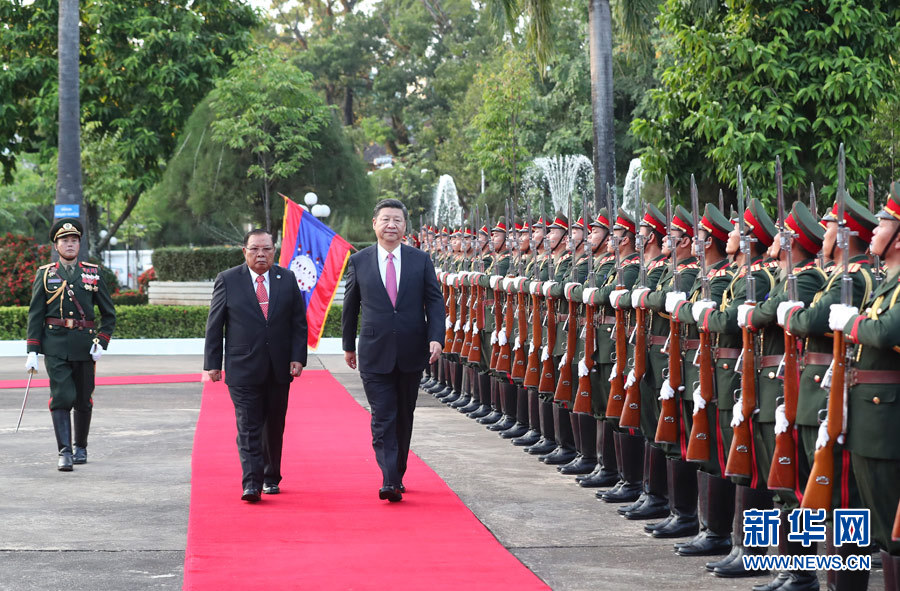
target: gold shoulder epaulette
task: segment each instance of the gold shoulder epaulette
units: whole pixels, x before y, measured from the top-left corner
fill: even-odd
[[[55,263],[51,263],[53,262],[46,264],[39,267],[38,270],[43,270],[48,268],[54,266]]]
[[[88,262],[81,262],[80,265],[82,266],[89,267],[93,267],[95,268],[100,266],[97,264],[92,263]]]
[[[679,271],[687,269],[692,269],[699,268],[699,265],[696,263],[686,263],[688,264],[683,264],[678,267]]]
[[[853,273],[854,273],[860,270],[862,266],[861,263],[852,263],[848,265],[848,272]]]

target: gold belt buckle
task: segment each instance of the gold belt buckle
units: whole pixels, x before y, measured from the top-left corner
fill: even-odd
[[[74,327],[74,319],[70,318],[66,318],[68,319],[65,319],[65,327],[69,329],[75,328]]]

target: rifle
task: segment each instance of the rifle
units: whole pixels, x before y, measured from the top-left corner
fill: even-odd
[[[892,531],[892,541],[900,541],[900,503],[898,503],[898,507],[897,512],[893,526]]]
[[[641,403],[640,382],[646,371],[647,333],[646,310],[637,306],[635,310],[635,321],[634,376],[634,381],[627,390],[620,422],[620,426],[624,428],[640,428]],[[644,237],[639,231],[640,220],[643,215],[643,206],[640,191],[641,180],[639,175],[636,193],[636,220],[638,227],[635,236],[636,247],[639,254],[639,272],[638,285],[642,288],[646,287],[647,279],[646,264],[644,258]]]
[[[769,488],[777,490],[795,490],[797,477],[796,450],[794,432],[799,392],[799,375],[798,344],[796,336],[785,330],[784,335],[785,352],[778,373],[783,376],[784,382],[783,404],[788,425],[785,431],[776,433],[774,451],[767,484]],[[797,296],[797,287],[790,242],[793,235],[785,223],[786,218],[784,202],[782,172],[780,158],[776,157],[776,181],[780,250],[785,254],[786,266],[786,292],[789,300],[796,301]]]
[[[516,295],[516,305],[517,333],[515,345],[513,349],[514,356],[511,377],[516,380],[523,380],[527,372],[526,340],[528,332],[528,320],[524,287],[524,254],[519,246],[518,234],[516,235],[515,244],[518,252],[517,263],[517,281],[519,285]],[[523,223],[523,230],[526,224],[530,224],[531,220],[527,216]],[[514,215],[518,205],[514,201]]]
[[[880,255],[873,254],[873,277],[876,290],[884,278],[882,270],[882,264]],[[875,202],[873,178],[871,173],[868,178],[868,206],[870,213],[875,214]]]
[[[555,376],[552,355],[556,342],[556,327],[557,323],[556,310],[556,304],[554,299],[549,293],[545,300],[545,323],[547,334],[547,344],[541,354],[541,365],[538,391],[542,394],[555,394]],[[549,280],[553,261],[550,245],[548,218],[545,218],[544,250],[547,257],[548,275]],[[542,215],[545,210],[542,197]]]
[[[720,188],[718,196],[718,203],[720,212],[723,212],[723,215],[725,210],[724,205],[724,198],[722,189]]]
[[[826,416],[828,440],[826,444],[815,451],[813,465],[801,504],[802,508],[831,510],[834,474],[834,444],[846,429],[846,417],[844,412],[847,394],[846,371],[849,360],[847,348],[843,332],[836,329],[833,333],[833,354],[832,369]],[[842,142],[839,148],[837,201],[838,207],[838,221],[837,244],[842,253],[841,303],[848,306],[852,304],[852,278],[849,271],[849,258],[848,251],[850,232],[845,220],[845,168],[844,147]]]
[[[484,288],[476,281],[472,281],[472,286],[474,303],[474,317],[472,321],[470,345],[467,358],[467,361],[474,363],[480,362],[482,349],[482,337],[481,332],[484,326]],[[478,237],[481,227],[478,204],[475,207],[475,248],[477,252],[478,262],[479,274],[484,274],[484,269],[483,258],[480,247],[478,245]],[[470,319],[473,315],[470,311]]]
[[[734,433],[725,471],[726,476],[751,477],[753,469],[753,442],[750,422],[756,409],[756,381],[754,335],[748,326],[743,326],[742,331],[742,351],[739,365],[741,366],[741,406],[739,411],[743,418],[734,429]],[[742,174],[740,164],[737,169],[738,179],[738,216],[740,232],[740,249],[744,256],[746,294],[744,304],[751,306],[755,306],[755,279],[752,274],[752,255],[750,247],[750,238],[746,234],[744,216],[745,206]]]
[[[710,427],[709,418],[705,407],[710,404],[714,394],[714,374],[710,334],[705,331],[698,331],[700,344],[698,350],[696,360],[699,370],[699,385],[701,398],[705,402],[702,406],[698,404],[694,410],[690,435],[685,457],[687,461],[707,462],[710,458]],[[694,250],[699,262],[701,286],[701,300],[710,300],[710,290],[705,257],[705,244],[700,238],[698,191],[692,174],[691,181],[691,198],[694,232]]]
[[[574,385],[573,383],[572,366],[577,345],[577,304],[569,293],[567,304],[568,311],[565,328],[567,337],[565,352],[561,361],[559,376],[554,393],[554,402],[559,402],[566,408],[572,401]],[[568,209],[569,216],[568,245],[570,256],[569,282],[573,282],[576,277],[576,266],[574,236],[572,210],[572,198],[570,194]]]
[[[468,285],[463,284],[465,292],[467,293],[465,311],[465,321],[463,324],[463,339],[460,353],[460,357],[464,360],[468,360],[471,349],[472,338],[473,336],[470,325],[474,323],[476,299],[475,300],[476,286],[472,281],[472,275],[467,272]],[[464,234],[464,241],[468,241],[470,248],[464,250],[464,261],[469,262],[474,254],[474,249],[472,249],[472,242],[471,235]],[[466,230],[469,224],[467,222]]]
[[[816,198],[814,183],[810,183],[810,211],[814,219],[818,222],[819,218],[817,211]],[[817,266],[821,269],[825,270],[824,254],[823,249],[820,248],[819,252],[816,254]]]
[[[458,307],[457,320],[454,326],[454,343],[451,352],[462,356],[467,333],[464,327],[468,322],[468,314],[470,302],[468,300],[468,291],[463,283],[460,270],[458,273],[455,281],[457,289]],[[461,260],[464,264],[466,260],[464,248],[465,240],[465,223],[461,231]]]
[[[450,352],[454,344],[455,336],[455,331],[454,327],[457,316],[456,304],[455,289],[451,284],[452,282],[448,279],[449,271],[446,271],[444,278],[445,291],[444,291],[447,325],[445,335],[445,343],[444,350]],[[448,239],[447,245],[442,246],[445,253],[445,261],[449,266],[449,254],[450,248]]]
[[[512,349],[510,343],[510,339],[513,333],[514,323],[514,315],[515,297],[512,292],[506,291],[503,321],[504,321],[502,334],[498,329],[498,341],[500,341],[500,335],[504,335],[503,342],[499,342],[499,356],[496,367],[497,372],[511,373]],[[510,235],[515,233],[514,219],[511,215],[511,208],[508,201],[506,204],[506,215],[507,232],[506,236],[507,248],[507,252],[511,251]],[[515,244],[515,239],[511,244]]]
[[[573,412],[587,414],[592,414],[591,398],[592,390],[590,376],[594,363],[593,357],[596,343],[596,328],[594,323],[596,304],[586,302],[585,307],[584,350],[583,366],[579,365],[578,379],[576,389],[576,394]],[[591,288],[595,287],[595,272],[593,266],[593,250],[585,238],[585,248],[588,252],[588,266],[587,285]],[[583,216],[586,232],[589,226],[590,217],[586,199],[583,199]]]
[[[538,387],[540,380],[540,353],[542,337],[541,332],[541,312],[540,299],[537,293],[531,293],[531,316],[532,338],[527,359],[524,386],[529,387]],[[532,258],[531,281],[536,284],[540,279],[538,265],[538,259],[537,244],[533,237],[534,228],[530,200],[526,204],[526,217],[532,221],[532,233],[530,239],[530,250]],[[546,234],[546,220],[544,220],[544,228]]]
[[[614,334],[615,344],[615,376],[611,381],[610,391],[605,416],[613,418],[620,418],[623,410],[625,400],[624,375],[627,359],[627,335],[625,313],[624,309],[616,308],[615,313],[615,330]],[[613,248],[615,259],[616,284],[615,289],[624,289],[624,284],[619,249],[619,240],[612,229],[613,223],[617,215],[617,206],[615,188],[607,186],[607,194],[610,219],[610,231],[609,238]]]
[[[494,329],[491,339],[491,353],[489,363],[489,368],[495,371],[500,356],[499,333],[503,324],[503,312],[502,303],[499,286],[498,289],[492,289],[493,299]],[[497,253],[493,252],[494,263],[496,263],[497,257]],[[489,234],[489,240],[491,243],[491,248],[493,251],[493,243]]]
[[[672,390],[683,390],[682,361],[680,326],[676,314],[672,313],[670,317],[670,332],[667,345],[668,365],[668,379]],[[659,443],[678,443],[678,403],[674,395],[661,400],[660,411],[655,439]],[[672,228],[674,215],[668,178],[666,175],[665,180],[666,212],[668,225],[668,237],[670,249],[670,259],[673,290],[678,290],[680,283],[680,272],[678,268],[675,240],[672,235]]]

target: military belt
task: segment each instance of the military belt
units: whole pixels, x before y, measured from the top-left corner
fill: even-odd
[[[610,316],[606,315],[600,315],[598,318],[599,323],[602,324],[615,324],[616,320],[615,316],[614,315]]]
[[[743,349],[736,348],[717,348],[717,359],[738,359]]]
[[[71,318],[67,319],[53,318],[46,318],[45,320],[48,325],[60,326],[71,329],[77,328],[80,330],[84,328],[93,328],[95,325],[93,321],[83,320],[78,320]]]
[[[681,345],[683,349],[687,349],[692,350],[699,349],[700,345],[700,339],[681,339]]]
[[[565,322],[568,318],[568,314],[563,314],[557,313],[557,322]]]
[[[826,366],[830,365],[833,359],[833,355],[829,353],[811,352],[806,352],[803,359],[805,365],[822,365]]]
[[[651,335],[649,337],[649,345],[664,345],[667,340],[667,336]]]
[[[778,366],[781,362],[783,355],[767,355],[759,358],[758,367],[767,367]]]
[[[892,370],[860,370],[853,368],[847,370],[848,385],[851,386],[858,384],[900,384],[900,371]]]

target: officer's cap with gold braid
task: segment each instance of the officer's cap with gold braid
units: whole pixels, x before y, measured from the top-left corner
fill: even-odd
[[[748,232],[753,235],[760,244],[766,248],[772,244],[777,233],[777,228],[758,198],[752,198],[748,206],[744,212],[744,221]]]
[[[615,230],[625,230],[634,234],[636,231],[636,226],[633,217],[620,207],[617,212],[617,216],[613,228]]]
[[[875,216],[859,203],[845,193],[845,206],[844,211],[846,224],[852,232],[856,232],[859,239],[865,242],[870,242],[873,234],[874,228],[878,225],[878,221]],[[838,207],[836,202],[832,209],[823,217],[823,221],[830,222],[837,222]]]
[[[516,228],[519,233],[523,233],[527,232],[530,233],[531,229],[531,225],[528,220],[524,220],[523,223],[516,223]]]
[[[491,230],[491,232],[500,232],[507,233],[507,226],[505,218],[506,217],[500,216],[497,221],[497,222]]]
[[[487,225],[485,224],[479,229],[479,233],[487,235],[489,234],[489,231]]]
[[[692,215],[683,205],[678,205],[673,216],[672,224],[673,228],[680,230],[687,236],[692,238],[694,236],[694,232],[692,224]]]
[[[646,212],[640,222],[640,226],[645,226],[660,234],[665,235],[666,233],[666,223],[665,216],[656,206],[651,203],[646,203]]]
[[[50,232],[50,240],[55,243],[60,238],[73,235],[80,238],[83,233],[83,227],[80,221],[76,218],[59,218],[52,226]]]
[[[572,224],[572,228],[576,229],[584,230],[585,225],[583,216],[582,218],[581,216],[577,221]]]
[[[713,237],[723,242],[727,242],[729,234],[733,227],[731,221],[713,204],[706,204],[703,216],[699,222],[700,227],[705,230]]]
[[[558,228],[567,231],[569,226],[568,220],[566,216],[562,213],[558,212],[555,217],[554,221],[548,226],[548,229]]]
[[[824,230],[820,224],[815,220],[807,206],[798,200],[794,202],[790,215],[786,218],[785,223],[788,229],[794,234],[794,238],[810,253],[815,254],[821,250],[824,236]]]
[[[543,217],[541,216],[540,216],[537,221],[532,224],[532,229],[545,228],[546,224]]]
[[[600,209],[595,220],[591,221],[589,225],[591,228],[596,227],[606,228],[608,231],[609,227],[608,211],[606,207]]]
[[[894,221],[900,221],[900,181],[891,182],[888,198],[884,208],[876,215],[876,218],[883,219],[888,219]]]

